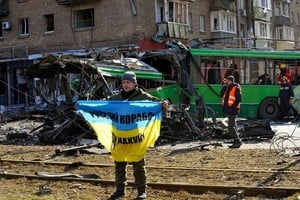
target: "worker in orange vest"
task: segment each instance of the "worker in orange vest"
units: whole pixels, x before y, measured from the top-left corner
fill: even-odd
[[[221,91],[222,103],[223,112],[228,118],[228,131],[233,140],[234,140],[232,145],[228,147],[231,148],[238,148],[242,145],[237,128],[236,118],[240,110],[240,106],[242,98],[241,92],[241,88],[239,84],[235,82],[235,80],[234,76],[228,76],[223,80],[224,86]]]

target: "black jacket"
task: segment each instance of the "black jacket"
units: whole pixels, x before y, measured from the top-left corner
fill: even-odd
[[[289,85],[288,84],[284,84],[280,86],[279,95],[279,96],[281,103],[286,104],[288,104],[291,97],[292,99],[294,96],[293,88]]]

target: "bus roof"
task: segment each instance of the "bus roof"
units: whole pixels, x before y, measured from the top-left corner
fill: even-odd
[[[131,71],[135,72],[138,79],[163,80],[162,73],[153,67],[145,63],[134,58],[126,58],[126,65],[122,65],[119,60],[114,60],[106,63],[97,61],[84,59],[75,57],[71,58],[67,57],[68,58],[59,57],[49,54],[45,54],[37,63],[32,65],[26,69],[26,75],[30,77],[38,77],[43,78],[50,77],[54,77],[55,75],[64,71],[68,73],[82,73],[82,70],[89,74],[95,74],[99,73],[105,76],[110,77],[121,78],[122,74],[127,71]]]
[[[110,65],[112,66],[106,65],[100,65],[102,66],[98,66],[97,69],[103,76],[114,77],[118,77],[120,78],[125,72],[129,70],[135,72],[136,75],[138,79],[143,79],[158,80],[162,80],[162,73],[159,72],[155,69],[151,67],[151,68],[146,69],[142,70],[142,69],[129,68],[121,66],[116,66]]]
[[[291,51],[293,50],[288,51],[268,50],[263,50],[243,49],[219,49],[204,48],[200,49],[190,49],[190,51],[193,56],[214,57],[222,57],[243,58],[256,58],[267,59],[290,60],[288,59],[294,60],[299,59],[300,61],[300,51]]]

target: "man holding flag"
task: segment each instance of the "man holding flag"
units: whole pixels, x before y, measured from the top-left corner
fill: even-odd
[[[146,199],[146,175],[145,162],[144,158],[148,147],[153,146],[160,133],[161,109],[169,106],[168,100],[162,100],[153,96],[139,88],[137,84],[136,74],[131,71],[127,71],[121,76],[122,88],[120,92],[109,97],[107,101],[83,102],[77,102],[79,112],[81,112],[86,120],[91,124],[95,131],[101,144],[102,144],[111,152],[115,165],[115,177],[116,191],[111,195],[110,200],[118,199],[125,196],[125,187],[127,183],[126,172],[126,167],[128,163],[132,164],[134,172],[135,184],[138,191],[137,200]]]

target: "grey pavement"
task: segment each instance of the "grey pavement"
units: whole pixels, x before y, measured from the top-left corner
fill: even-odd
[[[245,141],[240,148],[245,149],[259,149],[257,148],[265,149],[276,150],[275,151],[287,153],[287,152],[291,153],[296,152],[300,153],[300,121],[296,122],[270,122],[271,128],[275,133],[273,138],[269,140],[253,141]],[[204,145],[204,148],[227,148],[231,143],[227,140],[222,141],[218,140],[219,141],[200,141],[185,143],[181,143],[170,145],[166,145],[155,147],[159,149],[171,149],[173,150],[193,148],[201,148],[201,145]],[[216,143],[221,144],[221,146],[215,145]]]

